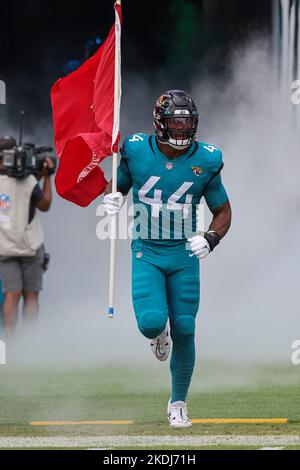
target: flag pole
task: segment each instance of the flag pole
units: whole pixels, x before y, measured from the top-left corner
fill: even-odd
[[[110,266],[109,289],[109,297],[108,318],[114,318],[114,301],[115,279],[115,270],[116,248],[117,222],[117,214],[111,216],[111,225],[110,256]],[[120,77],[120,64],[121,60],[120,53],[120,34],[117,38],[117,32],[119,33],[117,23],[116,21],[116,30],[115,53],[115,73],[114,96],[114,130],[113,134],[119,133],[120,107],[121,84]],[[112,161],[112,193],[117,193],[117,176],[118,154],[117,152],[113,152]],[[114,4],[121,5],[121,0],[116,0]],[[118,125],[116,130],[115,126],[116,121]]]

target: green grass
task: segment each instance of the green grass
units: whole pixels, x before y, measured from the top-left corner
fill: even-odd
[[[297,368],[268,367],[252,369],[249,373],[250,378],[243,387],[240,383],[230,386],[229,382],[223,387],[218,383],[214,385],[214,374],[218,375],[219,366],[203,369],[202,376],[195,376],[189,397],[189,414],[191,418],[262,418],[285,417],[291,422],[281,425],[197,425],[185,430],[171,430],[166,422],[166,405],[169,398],[168,375],[166,367],[161,372],[153,369],[115,367],[87,368],[69,368],[63,367],[44,369],[28,367],[19,368],[7,366],[0,368],[0,437],[13,436],[53,436],[122,435],[137,436],[172,435],[177,436],[214,435],[218,434],[227,435],[300,435],[300,427],[299,372]],[[31,427],[29,421],[74,420],[107,420],[134,419],[134,425],[113,426]],[[213,445],[213,449],[225,447]],[[212,379],[210,385],[208,378]],[[163,449],[173,448],[167,446]]]

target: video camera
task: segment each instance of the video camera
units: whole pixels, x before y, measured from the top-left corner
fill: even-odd
[[[34,175],[37,176],[43,169],[47,156],[46,152],[53,152],[53,147],[36,147],[34,144],[26,143],[20,146],[15,146],[10,149],[3,150],[0,153],[2,156],[2,163],[6,174],[10,177],[19,178],[23,178],[30,175]],[[56,169],[56,157],[48,157],[53,161],[54,167],[53,169],[48,169],[49,174],[54,174]]]
[[[57,166],[57,161],[55,157],[47,155],[47,153],[52,152],[54,148],[44,146],[40,147],[36,147],[35,144],[29,143],[22,144],[24,111],[21,111],[21,117],[20,132],[19,145],[17,145],[16,140],[12,137],[7,136],[0,139],[0,157],[2,157],[2,163],[4,171],[7,176],[21,179],[30,175],[38,176],[43,171],[45,160],[49,157],[52,161],[54,166],[53,170],[48,168],[49,175],[54,174]]]

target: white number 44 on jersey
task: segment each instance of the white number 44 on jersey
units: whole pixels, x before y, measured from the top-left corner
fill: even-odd
[[[152,206],[152,217],[159,217],[160,208],[162,207],[162,190],[158,189],[155,189],[153,198],[145,196],[156,184],[161,178],[156,176],[151,176],[138,192],[139,200],[144,203]],[[192,194],[186,194],[187,192],[193,184],[192,182],[184,182],[177,191],[170,196],[167,202],[166,208],[170,210],[182,210],[191,204],[193,196]],[[183,204],[176,202],[186,193],[185,203]],[[185,210],[184,217],[187,216],[187,212]]]

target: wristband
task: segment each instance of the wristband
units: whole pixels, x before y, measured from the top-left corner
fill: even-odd
[[[210,247],[210,251],[212,252],[216,246],[220,243],[221,238],[219,234],[217,232],[213,231],[209,231],[204,234],[204,238],[207,240]]]

